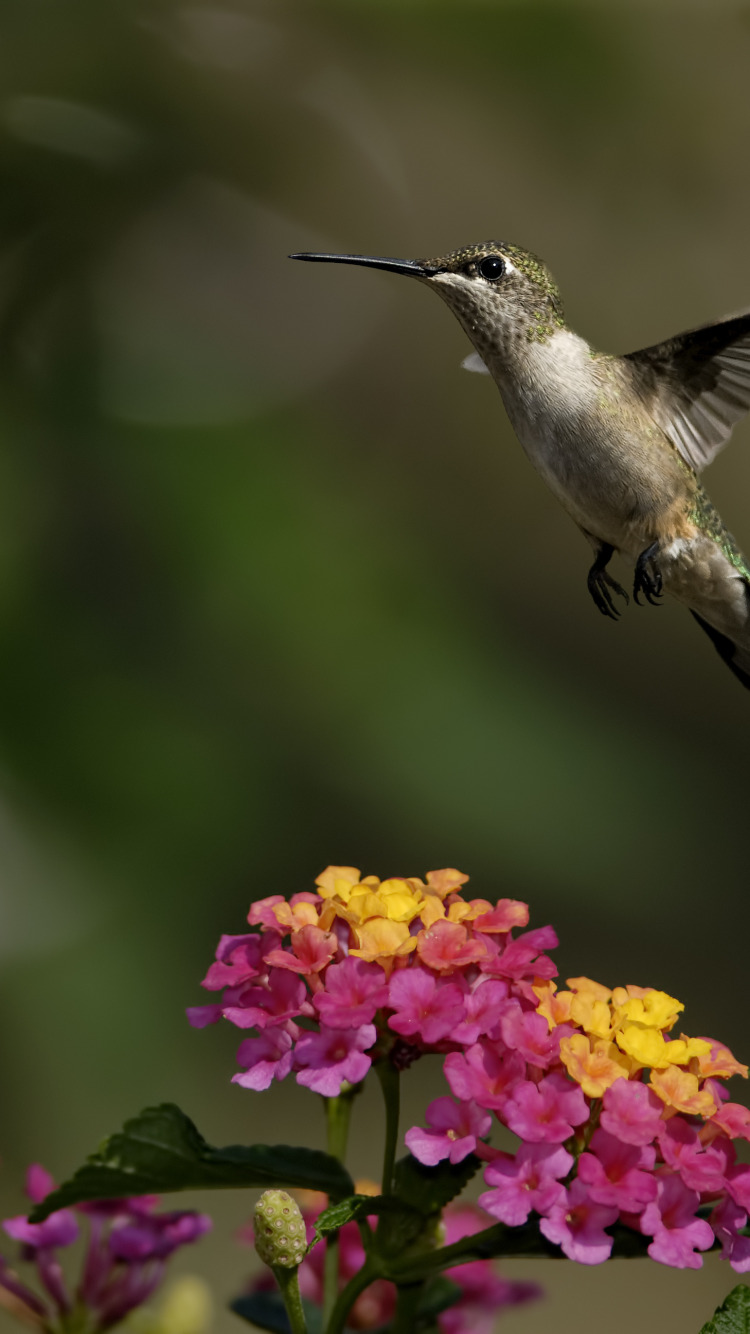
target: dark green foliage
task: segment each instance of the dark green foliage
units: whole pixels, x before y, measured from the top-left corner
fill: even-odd
[[[750,1287],[745,1284],[738,1284],[728,1295],[724,1302],[717,1309],[713,1316],[702,1328],[701,1334],[747,1334],[750,1329]]]
[[[110,1136],[76,1173],[32,1212],[37,1222],[54,1211],[82,1201],[198,1189],[297,1187],[323,1191],[334,1197],[352,1194],[352,1180],[337,1160],[321,1151],[280,1145],[230,1146],[219,1150],[208,1145],[190,1119],[174,1104],[147,1109],[125,1124],[123,1131]]]

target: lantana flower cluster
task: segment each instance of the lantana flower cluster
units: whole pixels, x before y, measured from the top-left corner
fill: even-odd
[[[744,1235],[750,1209],[750,1167],[736,1162],[735,1138],[750,1139],[750,1111],[729,1100],[723,1080],[746,1072],[723,1043],[672,1033],[684,1005],[662,991],[633,985],[610,989],[586,978],[574,978],[560,991],[553,980],[558,972],[547,952],[558,944],[552,926],[528,930],[528,906],[516,900],[465,899],[461,890],[468,877],[453,869],[435,870],[422,879],[361,877],[357,868],[330,866],[316,880],[317,891],[265,898],[250,907],[250,934],[223,937],[203,985],[224,993],[219,1002],[187,1012],[196,1027],[224,1018],[249,1033],[239,1046],[237,1084],[259,1091],[294,1072],[297,1082],[327,1097],[363,1080],[374,1062],[387,1059],[402,1068],[424,1053],[444,1053],[444,1073],[453,1097],[440,1097],[427,1110],[428,1127],[408,1130],[405,1143],[421,1163],[458,1162],[473,1152],[485,1160],[487,1191],[479,1201],[492,1217],[512,1227],[536,1219],[543,1235],[573,1260],[593,1265],[609,1258],[614,1240],[608,1230],[617,1221],[651,1239],[648,1254],[669,1266],[697,1268],[716,1241],[737,1271],[750,1271],[750,1239]],[[489,1146],[493,1117],[521,1140],[513,1155]]]
[[[452,1267],[449,1278],[461,1289],[457,1301],[438,1316],[438,1327],[445,1334],[492,1334],[497,1316],[506,1309],[542,1297],[542,1290],[537,1283],[504,1279],[491,1260],[476,1260]],[[378,1279],[359,1295],[347,1315],[347,1328],[354,1330],[381,1329],[389,1325],[395,1316],[397,1291],[395,1285],[384,1279]],[[441,1223],[444,1243],[450,1245],[491,1225],[493,1221],[482,1208],[471,1204],[450,1204],[444,1212]],[[339,1231],[339,1292],[363,1268],[366,1256],[358,1224],[349,1221]],[[325,1250],[324,1246],[312,1246],[297,1272],[301,1296],[317,1307],[323,1306]],[[309,1245],[314,1240],[314,1223],[329,1201],[319,1192],[299,1191],[299,1197]],[[252,1294],[275,1290],[275,1280],[267,1269],[253,1280],[248,1290]],[[369,1181],[358,1181],[355,1188],[359,1194],[377,1194],[377,1187]],[[240,1232],[240,1240],[253,1244],[253,1226],[249,1224]],[[378,1221],[373,1215],[368,1222],[373,1229]]]
[[[110,1329],[152,1296],[162,1279],[167,1258],[184,1245],[195,1242],[213,1226],[208,1216],[194,1211],[157,1212],[157,1196],[142,1196],[119,1200],[91,1202],[56,1211],[40,1223],[31,1223],[25,1215],[7,1219],[1,1224],[6,1234],[20,1245],[20,1260],[36,1267],[39,1290],[35,1290],[0,1256],[0,1303],[26,1322],[50,1330],[84,1328],[91,1334]],[[79,1216],[88,1221],[87,1243],[79,1281],[73,1291],[65,1277],[60,1253],[78,1241],[81,1233]],[[55,1187],[46,1169],[34,1163],[27,1172],[26,1191],[33,1204],[39,1204]]]

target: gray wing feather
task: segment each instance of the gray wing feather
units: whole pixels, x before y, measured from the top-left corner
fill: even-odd
[[[735,424],[750,408],[750,312],[687,332],[660,344],[627,355],[623,360],[629,366],[637,388],[652,416],[690,466],[698,472],[704,468],[727,442]]]

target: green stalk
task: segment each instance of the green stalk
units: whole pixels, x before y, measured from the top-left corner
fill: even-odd
[[[374,1281],[381,1275],[379,1267],[369,1256],[363,1267],[352,1278],[342,1291],[334,1305],[330,1318],[324,1328],[327,1334],[341,1334],[345,1327],[348,1314],[357,1297]]]
[[[327,1151],[343,1164],[345,1160],[353,1097],[354,1093],[345,1085],[345,1091],[335,1097],[325,1099],[327,1126]],[[323,1313],[324,1327],[332,1312],[338,1293],[339,1265],[339,1244],[338,1233],[326,1239],[323,1281]]]
[[[299,1288],[296,1268],[280,1267],[272,1266],[272,1271],[277,1282],[282,1296],[289,1321],[291,1334],[307,1334],[307,1328]]]
[[[386,1115],[386,1127],[381,1191],[383,1195],[393,1194],[393,1179],[395,1159],[398,1142],[398,1131],[400,1107],[400,1073],[387,1057],[374,1065],[379,1078],[384,1099]]]

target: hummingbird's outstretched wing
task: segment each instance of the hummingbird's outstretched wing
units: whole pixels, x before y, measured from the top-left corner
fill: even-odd
[[[629,354],[621,359],[631,369],[636,387],[652,416],[690,466],[699,472],[709,463],[728,440],[734,425],[750,408],[750,313],[746,313],[675,336],[662,343]]]

